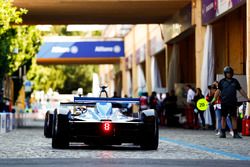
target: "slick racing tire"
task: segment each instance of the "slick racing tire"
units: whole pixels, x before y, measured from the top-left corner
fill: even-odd
[[[158,149],[159,139],[159,128],[157,120],[157,119],[156,115],[154,118],[154,122],[150,123],[145,122],[145,126],[143,130],[142,136],[141,143],[140,145],[143,150],[156,150]]]
[[[53,116],[53,120],[52,137],[52,148],[59,149],[64,149],[69,147],[69,130],[68,117],[67,115],[57,114],[57,113],[56,109]]]
[[[50,114],[50,113],[48,110],[45,115],[44,128],[44,136],[47,138],[51,138],[52,136],[52,128],[53,118],[53,114]]]

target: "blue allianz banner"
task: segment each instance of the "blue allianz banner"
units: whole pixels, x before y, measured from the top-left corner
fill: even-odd
[[[122,41],[83,41],[79,42],[45,42],[40,48],[40,50],[37,55],[37,58],[89,58],[104,58],[123,57],[124,55],[124,42]]]

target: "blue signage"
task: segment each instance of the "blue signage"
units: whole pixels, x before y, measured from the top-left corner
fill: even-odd
[[[37,55],[37,58],[87,58],[104,58],[123,57],[124,55],[124,42],[122,41],[83,41],[79,42],[46,42],[41,46],[39,51]]]

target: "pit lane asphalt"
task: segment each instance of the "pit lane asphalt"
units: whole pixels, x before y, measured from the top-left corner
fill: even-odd
[[[90,147],[83,144],[76,144],[72,143],[70,148],[65,150],[56,150],[51,148],[51,139],[47,139],[43,137],[43,129],[39,128],[27,128],[23,129],[18,129],[8,133],[0,134],[0,166],[84,166],[165,166],[202,166],[209,166],[213,165],[220,166],[224,165],[241,166],[249,166],[250,161],[243,161],[246,160],[250,160],[250,137],[243,137],[243,139],[234,139],[228,135],[226,139],[219,139],[213,131],[176,129],[162,128],[160,130],[160,143],[157,151],[142,151],[139,147],[135,147],[129,144],[120,146],[106,147]]]

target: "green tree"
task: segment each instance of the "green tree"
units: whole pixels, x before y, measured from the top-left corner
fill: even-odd
[[[36,30],[34,26],[13,26],[13,27],[9,29],[3,34],[1,35],[2,39],[0,42],[0,48],[2,56],[6,58],[4,63],[8,65],[5,66],[5,73],[7,73],[11,76],[16,70],[17,72],[18,68],[25,64],[36,55],[41,44],[41,38],[40,31]]]
[[[92,31],[92,36],[94,37],[98,37],[102,36],[102,31],[96,30],[97,31]]]
[[[62,36],[85,36],[86,34],[86,32],[78,31],[67,31],[67,26],[65,25],[54,25],[51,27],[51,31],[47,32],[42,32],[42,35],[45,36],[55,36],[53,35]]]
[[[0,62],[1,69],[0,76],[0,80],[3,80],[2,79],[6,74],[10,76],[14,75],[18,76],[18,69],[23,66],[26,65],[26,69],[28,70],[31,59],[34,58],[41,44],[41,36],[38,30],[36,30],[34,26],[13,26],[7,30],[1,35],[0,46],[0,57],[2,58]],[[14,100],[16,100],[18,96],[18,92],[22,86],[22,80],[15,80],[14,83]]]
[[[27,10],[25,9],[20,8],[18,11],[17,8],[12,6],[12,3],[8,0],[0,0],[0,31],[0,35],[1,35],[10,28],[13,23],[16,24],[18,24],[22,22],[22,18],[21,17],[22,15],[27,13]]]
[[[66,75],[66,79],[64,84],[64,88],[59,90],[60,93],[70,93],[73,91],[71,90],[76,90],[79,88],[83,88],[83,93],[86,94],[92,91],[92,75],[93,73],[98,71],[98,67],[93,65],[74,65],[70,66],[62,66],[60,67],[65,75]]]
[[[64,93],[68,94],[72,93],[73,90],[77,90],[79,88],[83,88],[83,93],[86,94],[90,92],[91,92],[92,86],[92,76],[93,72],[97,72],[98,71],[98,67],[93,65],[67,65],[47,66],[37,65],[34,58],[32,66],[27,75],[27,78],[33,82],[34,84],[34,90],[43,90],[46,92],[50,88],[51,88],[60,92],[60,93]]]
[[[14,40],[13,35],[14,37],[16,33],[13,28],[13,24],[18,24],[22,22],[22,18],[21,17],[22,15],[27,13],[27,10],[23,9],[22,9],[17,10],[17,8],[12,6],[11,2],[7,0],[0,0],[0,48],[0,87],[2,87],[2,82],[1,82],[6,72],[8,72],[9,68],[9,57],[11,57],[10,53],[11,54],[13,50],[13,46],[10,44],[14,43]]]
[[[33,86],[34,90],[41,90],[48,91],[49,88],[51,88],[54,90],[61,89],[64,87],[64,83],[66,79],[66,77],[61,69],[55,66],[46,66],[38,65],[37,66],[36,61],[34,57],[31,68],[27,74],[27,79],[32,81],[34,85]]]

